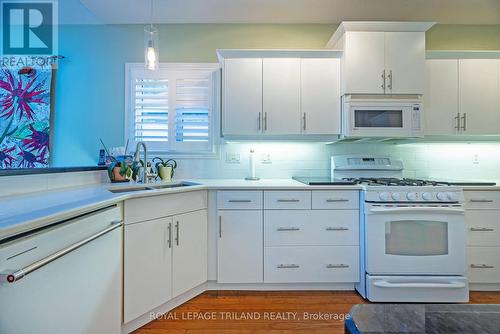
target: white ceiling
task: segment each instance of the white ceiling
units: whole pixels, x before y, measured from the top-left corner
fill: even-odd
[[[347,20],[401,20],[414,21],[421,20],[452,24],[500,24],[500,0],[85,0],[80,0],[90,11],[105,23],[147,23],[151,20],[155,23],[336,23]],[[154,9],[153,20],[150,14],[151,1]]]

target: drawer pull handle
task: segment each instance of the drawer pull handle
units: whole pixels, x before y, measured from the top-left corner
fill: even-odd
[[[295,269],[300,268],[300,266],[296,264],[280,264],[276,267],[279,269]]]
[[[276,229],[278,230],[276,231],[298,231],[301,229],[297,227],[280,227]]]
[[[491,269],[495,268],[494,266],[485,264],[481,264],[479,265],[475,264],[471,264],[470,267],[474,269]]]
[[[327,226],[326,231],[347,231],[350,229],[346,227],[328,227]]]
[[[343,202],[349,202],[349,199],[339,198],[341,199],[326,199],[327,204],[328,203]]]
[[[300,202],[300,200],[298,199],[278,199],[277,202],[291,203],[294,202]]]
[[[470,227],[470,231],[475,232],[491,232],[495,230],[491,228],[476,228],[472,227],[471,229]]]
[[[346,264],[328,264],[327,263],[326,268],[330,269],[343,268],[349,268],[350,266]]]
[[[241,200],[228,200],[229,203],[248,203],[252,202],[251,200],[247,200],[243,199]]]
[[[472,203],[493,203],[494,201],[495,200],[485,199],[470,199],[469,201]]]

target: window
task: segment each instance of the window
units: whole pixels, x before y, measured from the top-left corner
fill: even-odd
[[[137,64],[126,65],[127,78],[126,111],[126,133],[132,144],[142,141],[146,142],[150,151],[161,153],[172,153],[182,155],[206,155],[214,152],[214,140],[220,103],[219,101],[220,73],[218,64],[161,64],[159,70],[153,71],[145,69],[143,63]]]

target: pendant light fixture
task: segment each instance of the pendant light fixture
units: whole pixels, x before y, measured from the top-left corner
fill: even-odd
[[[144,28],[145,37],[145,65],[147,69],[152,70],[157,70],[159,67],[159,33],[157,28],[151,23]],[[150,20],[152,23],[153,17],[153,1],[155,0],[150,0]]]

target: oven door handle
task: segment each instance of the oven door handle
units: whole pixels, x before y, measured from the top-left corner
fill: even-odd
[[[370,208],[368,212],[376,214],[391,213],[405,213],[409,212],[430,213],[438,213],[455,214],[459,214],[463,215],[465,212],[465,210],[461,208],[434,207],[433,207],[394,207],[390,208]]]
[[[393,283],[383,280],[381,281],[377,281],[373,283],[374,286],[382,288],[436,288],[457,289],[466,287],[466,284],[462,282],[437,283]]]

